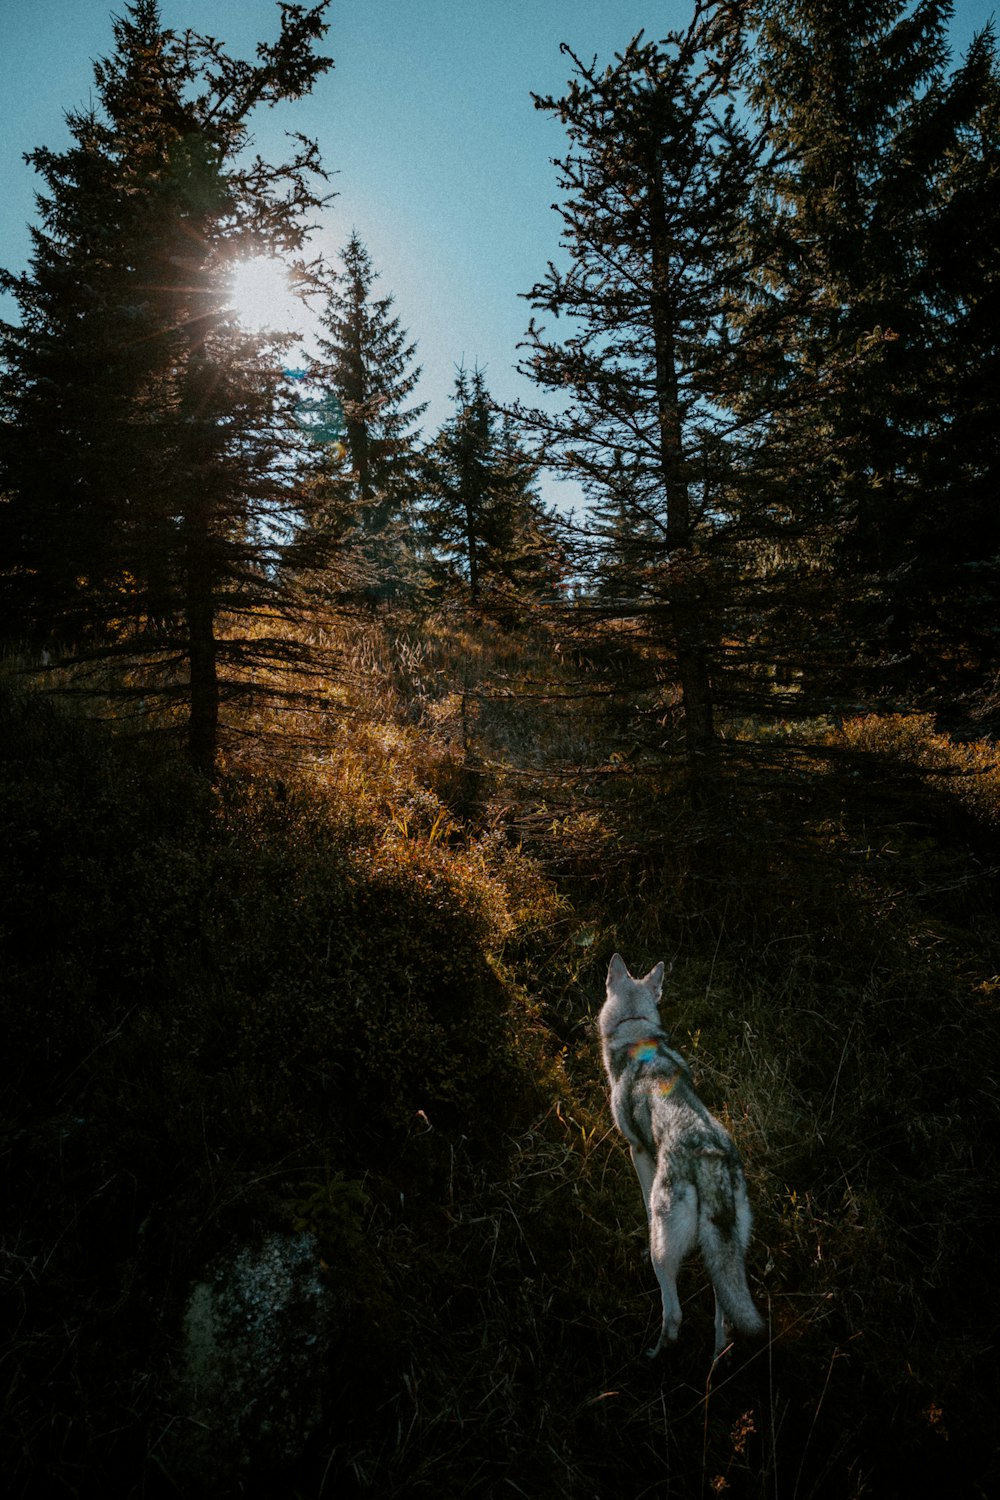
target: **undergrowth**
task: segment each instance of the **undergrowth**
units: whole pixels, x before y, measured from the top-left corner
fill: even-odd
[[[993,1440],[998,1072],[997,775],[990,746],[955,746],[925,721],[868,719],[799,736],[780,760],[744,737],[721,763],[709,797],[694,802],[672,767],[641,750],[622,704],[573,696],[559,643],[458,619],[395,633],[371,627],[340,643],[344,668],[317,746],[254,758],[237,750],[214,790],[156,745],[87,728],[20,691],[2,695],[4,838],[4,1306],[8,1338],[2,1434],[10,1493],[186,1494],[170,1454],[178,1414],[172,1378],[184,1297],[218,1251],[275,1229],[312,1234],[324,1272],[353,1309],[320,1380],[325,1414],[293,1470],[234,1476],[231,1492],[300,1496],[767,1497],[901,1496],[932,1482],[951,1495],[987,1494],[998,1478]],[[738,1344],[711,1372],[712,1300],[700,1263],[684,1270],[680,1344],[655,1367],[638,1358],[659,1318],[638,1186],[610,1122],[592,1022],[614,948],[636,969],[671,960],[663,1019],[744,1155],[756,1217],[749,1277],[770,1329],[765,1342]]]

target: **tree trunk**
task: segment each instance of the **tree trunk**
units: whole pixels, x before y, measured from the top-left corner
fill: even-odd
[[[714,757],[716,746],[714,719],[714,697],[708,655],[704,641],[704,609],[699,596],[697,579],[671,587],[671,615],[673,623],[678,672],[684,709],[685,751],[689,768],[696,772],[704,770]]]
[[[684,713],[686,758],[691,772],[701,772],[714,755],[716,744],[712,682],[709,666],[707,611],[690,559],[694,539],[683,443],[683,426],[674,337],[676,314],[668,288],[671,284],[670,254],[658,144],[651,142],[647,184],[651,257],[651,284],[650,307],[654,346],[660,472],[667,501],[666,546],[669,562],[679,564],[668,568],[668,598]]]
[[[469,572],[470,600],[473,605],[478,604],[480,593],[479,559],[472,503],[466,500],[465,508],[465,540]]]
[[[214,610],[210,551],[211,540],[200,506],[194,516],[188,516],[186,559],[186,605],[189,663],[189,700],[188,753],[193,766],[209,778],[214,777],[218,744],[219,712],[218,651],[214,628]]]

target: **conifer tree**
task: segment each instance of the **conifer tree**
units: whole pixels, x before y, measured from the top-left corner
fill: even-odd
[[[314,493],[316,513],[311,535],[344,589],[372,602],[397,596],[414,577],[412,513],[417,486],[419,432],[415,429],[426,404],[407,405],[421,377],[420,367],[413,364],[416,349],[393,312],[393,296],[376,297],[373,290],[377,275],[365,246],[355,231],[341,253],[341,268],[333,276],[317,342],[319,352],[311,373],[313,381],[337,402],[343,414],[342,441],[326,444]]]
[[[726,417],[737,363],[727,319],[729,300],[748,270],[740,256],[746,202],[762,148],[736,114],[731,76],[739,45],[739,6],[697,2],[691,25],[660,44],[637,38],[603,71],[570,53],[575,73],[563,98],[536,98],[536,107],[553,113],[566,127],[571,150],[559,163],[564,201],[561,213],[568,268],[550,264],[548,274],[529,294],[535,310],[567,317],[571,329],[559,340],[532,321],[525,369],[543,388],[569,399],[563,412],[521,412],[541,437],[546,460],[581,480],[615,564],[606,592],[626,595],[651,624],[661,652],[669,653],[682,694],[686,760],[695,772],[714,754],[722,626],[719,572],[713,560],[738,517],[732,428]]]
[[[207,773],[215,766],[221,699],[250,690],[260,663],[286,661],[294,648],[277,623],[287,608],[273,563],[295,502],[295,455],[300,442],[282,375],[286,339],[243,331],[228,304],[234,262],[252,253],[302,254],[308,213],[320,203],[312,184],[320,168],[315,145],[299,138],[293,159],[276,166],[247,155],[251,110],[305,93],[330,62],[315,55],[326,5],[280,4],[281,35],[250,63],[231,58],[217,40],[163,28],[156,0],[134,0],[114,23],[115,52],[94,68],[98,110],[68,116],[73,145],[61,155],[40,148],[30,157],[46,185],[28,273],[2,278],[19,303],[22,322],[1,328],[3,427],[3,615],[8,635],[26,622],[34,637],[96,656],[127,658],[144,696],[159,688],[186,705],[190,757]]]
[[[559,564],[554,530],[535,489],[537,466],[519,439],[512,418],[499,412],[488,392],[483,372],[477,368],[470,373],[463,366],[457,372],[453,397],[455,413],[441,428],[426,454],[426,490],[423,508],[423,527],[427,545],[437,561],[439,576],[461,578],[473,606],[482,603],[486,589],[505,597],[508,609],[514,596],[537,596],[557,587]]]
[[[843,688],[905,702],[930,689],[939,705],[977,684],[995,659],[1000,515],[997,510],[997,218],[998,84],[992,35],[978,37],[963,64],[949,73],[948,0],[768,0],[757,7],[759,30],[749,69],[750,95],[767,122],[775,163],[758,205],[762,274],[742,322],[743,337],[762,352],[745,383],[743,412],[768,410],[769,505],[807,502],[826,533],[822,565],[832,581],[826,636],[835,649]]]

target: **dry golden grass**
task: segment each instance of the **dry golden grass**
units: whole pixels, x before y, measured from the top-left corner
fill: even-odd
[[[20,1228],[5,1243],[17,1378],[3,1415],[23,1494],[32,1461],[70,1489],[103,1464],[107,1492],[170,1493],[150,1456],[166,1423],[162,1354],[142,1308],[168,1306],[209,1247],[266,1222],[307,1223],[350,1286],[357,1314],[324,1385],[327,1425],[294,1473],[274,1478],[288,1494],[610,1496],[731,1494],[765,1499],[910,1494],[922,1478],[955,1495],[987,1493],[996,1480],[991,1278],[998,1097],[997,761],[989,744],[957,745],[918,718],[797,726],[789,752],[771,736],[766,761],[727,757],[712,801],[692,805],[672,758],[649,753],[648,720],[613,696],[577,697],[581,666],[551,627],[514,635],[458,612],[429,619],[330,623],[324,644],[338,664],[308,712],[272,701],[228,722],[227,773],[210,796],[155,747],[107,743],[22,704],[9,734],[8,841],[26,894],[6,914],[15,985],[7,1019],[18,1066],[7,1191]],[[736,1347],[710,1376],[711,1295],[697,1263],[684,1273],[682,1341],[656,1369],[636,1358],[657,1315],[640,1195],[608,1114],[591,1021],[615,947],[635,966],[673,959],[663,1018],[744,1154],[757,1218],[750,1277],[770,1327],[762,1346]],[[31,958],[16,945],[42,907],[51,914],[48,947]],[[122,1257],[94,1283],[96,1231],[118,1235]],[[67,1328],[79,1353],[55,1381],[43,1381]],[[148,1211],[165,1241],[153,1258],[137,1228]],[[106,1361],[118,1308],[135,1320]],[[61,853],[31,865],[39,829]],[[68,1117],[96,1122],[66,1147]],[[113,1460],[98,1439],[122,1422]]]

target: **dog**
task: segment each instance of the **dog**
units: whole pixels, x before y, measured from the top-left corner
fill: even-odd
[[[715,1361],[729,1342],[731,1328],[748,1335],[761,1334],[765,1325],[753,1301],[746,1279],[745,1261],[752,1221],[742,1163],[731,1138],[698,1097],[687,1061],[671,1047],[658,1013],[664,974],[662,961],[642,979],[634,978],[617,952],[609,963],[606,999],[599,1016],[602,1055],[610,1086],[613,1121],[628,1142],[645,1203],[649,1228],[650,1256],[662,1293],[662,1322],[659,1340],[647,1353],[652,1360],[678,1336],[682,1315],[675,1282],[681,1263],[698,1246],[715,1292]]]

